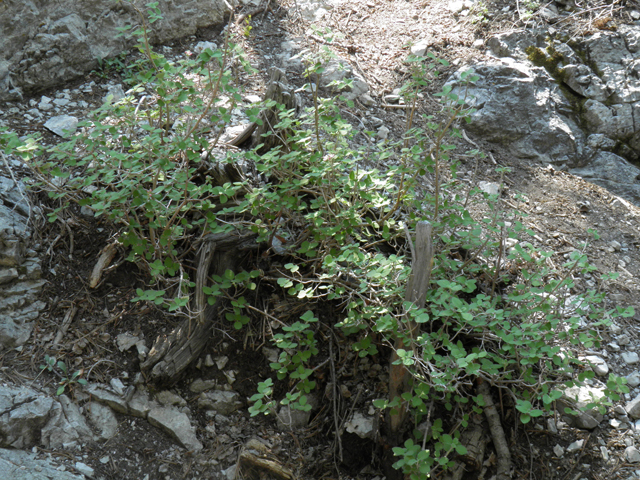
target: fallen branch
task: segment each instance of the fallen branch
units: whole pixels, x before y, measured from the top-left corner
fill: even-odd
[[[510,480],[511,461],[510,452],[497,410],[493,402],[488,383],[479,379],[478,391],[482,396],[485,404],[484,411],[489,427],[497,456],[497,467],[496,480]]]

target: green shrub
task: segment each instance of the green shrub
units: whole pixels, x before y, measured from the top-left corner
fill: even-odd
[[[457,155],[451,137],[459,137],[456,126],[471,113],[447,86],[441,91],[442,111],[421,121],[427,128],[413,127],[420,95],[442,62],[432,57],[407,59],[414,75],[402,90],[408,106],[407,129],[401,141],[376,142],[372,132],[358,132],[340,115],[340,102],[314,92],[313,105],[297,117],[291,112],[281,112],[279,128],[291,132],[286,146],[258,155],[256,150],[228,155],[224,162],[249,161],[259,173],[260,180],[215,186],[199,174],[203,151],[212,151],[202,127],[218,132],[230,119],[230,111],[241,98],[232,65],[248,66],[238,48],[228,41],[222,51],[205,50],[196,58],[173,63],[150,49],[144,27],[135,33],[144,57],[133,70],[131,94],[117,104],[104,106],[82,125],[83,132],[43,153],[32,140],[25,144],[6,132],[0,141],[5,152],[29,157],[41,183],[55,200],[85,205],[120,229],[120,240],[129,252],[128,259],[144,267],[151,277],[151,289],[138,291],[137,301],[149,301],[186,314],[192,284],[184,264],[190,242],[206,233],[251,229],[264,247],[263,255],[275,258],[271,272],[227,272],[206,289],[211,301],[223,294],[233,298],[226,318],[239,329],[249,323],[250,293],[258,277],[308,306],[305,314],[273,335],[272,341],[282,352],[272,365],[279,381],[289,379],[292,386],[280,402],[304,410],[310,409],[306,396],[315,388],[314,364],[320,345],[315,325],[322,318],[315,307],[329,301],[344,312],[334,326],[348,336],[360,358],[377,352],[402,337],[412,350],[398,350],[399,362],[411,371],[414,386],[400,398],[375,401],[376,406],[388,409],[408,404],[415,427],[429,417],[434,402],[449,410],[459,407],[461,423],[436,420],[394,450],[399,459],[395,466],[415,478],[426,478],[451,464],[451,452],[464,453],[459,437],[468,422],[469,408],[481,413],[485,399],[475,395],[474,382],[483,380],[502,390],[524,423],[549,411],[564,389],[593,377],[577,359],[575,347],[598,347],[597,329],[631,310],[605,310],[603,290],[574,294],[575,278],[594,269],[586,259],[587,244],[557,269],[550,260],[554,253],[536,249],[526,239],[534,233],[526,228],[523,213],[503,210],[501,200],[457,179],[459,160],[478,163],[483,155],[476,150]],[[433,225],[435,253],[431,284],[424,309],[403,301],[410,273],[408,232],[421,220]],[[271,413],[278,403],[273,397],[273,378],[260,382],[250,414]],[[322,51],[306,72],[317,81],[328,53]],[[611,399],[627,387],[612,376],[606,390]],[[418,338],[407,338],[408,321],[420,326]],[[366,135],[366,146],[354,148],[356,135]],[[64,213],[64,203],[49,216],[52,222]],[[462,80],[475,82],[474,72],[466,72]],[[510,171],[499,167],[502,177]]]

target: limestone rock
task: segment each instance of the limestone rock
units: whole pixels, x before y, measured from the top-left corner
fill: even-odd
[[[78,446],[82,446],[93,439],[93,434],[85,419],[81,413],[77,404],[72,402],[70,398],[65,395],[61,395],[58,402],[54,403],[51,418],[45,427],[41,430],[41,440],[46,449],[70,449]]]
[[[36,454],[20,450],[4,449],[0,449],[0,478],[4,479],[19,480],[84,480],[84,475],[76,475],[66,471],[58,470],[56,465],[52,464],[50,460],[37,458]]]
[[[110,0],[88,0],[80,2],[73,0],[62,0],[54,2],[43,0],[6,0],[0,12],[0,29],[3,33],[3,47],[0,53],[0,101],[22,99],[22,93],[33,93],[81,76],[98,67],[98,60],[116,56],[134,45],[134,40],[122,37],[116,38],[119,27],[140,24],[138,12],[127,3]],[[223,23],[224,17],[229,11],[228,6],[235,7],[237,0],[184,0],[180,2],[160,0],[158,6],[164,18],[154,23],[148,33],[153,44],[164,43],[196,33],[197,29]]]
[[[85,412],[87,413],[89,422],[98,433],[98,438],[101,440],[108,440],[116,435],[118,426],[118,422],[114,412],[109,407],[98,402],[91,402],[85,406]]]
[[[521,158],[536,159],[545,163],[557,163],[573,162],[582,155],[585,136],[579,128],[573,117],[572,107],[545,69],[507,58],[478,63],[472,66],[479,79],[467,87],[462,79],[462,73],[470,69],[469,65],[461,67],[447,83],[452,89],[452,93],[465,100],[466,104],[477,110],[470,115],[471,122],[467,128],[487,140],[508,145],[514,154]]]
[[[212,410],[222,415],[229,415],[243,406],[239,394],[232,391],[227,391],[216,390],[208,392],[203,392],[198,398],[198,406],[203,409]]]
[[[174,438],[185,448],[189,450],[202,450],[203,446],[198,440],[186,414],[179,412],[172,408],[158,407],[150,411],[148,415],[148,421],[153,425],[165,431]]]
[[[54,400],[34,390],[23,387],[11,387],[5,386],[0,388],[0,447],[29,448],[37,444],[40,438],[40,431],[49,421],[53,414]],[[1,476],[0,478],[12,478]]]
[[[604,390],[594,387],[584,385],[580,387],[573,387],[566,390],[563,395],[557,402],[558,410],[560,414],[564,415],[567,422],[578,428],[591,430],[598,426],[603,419],[603,415],[595,408],[583,411],[587,405],[604,397]],[[567,413],[566,408],[570,408],[578,413]]]

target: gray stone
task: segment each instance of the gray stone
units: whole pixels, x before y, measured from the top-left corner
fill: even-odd
[[[311,411],[306,412],[298,409],[292,409],[288,404],[282,407],[277,414],[277,424],[280,429],[286,431],[294,430],[306,427],[310,421]]]
[[[215,362],[218,369],[221,370],[225,368],[228,363],[229,359],[227,356],[220,356],[215,359]]]
[[[85,387],[86,394],[91,395],[92,399],[108,406],[118,413],[129,414],[129,413],[133,414],[126,400],[121,396],[116,394],[105,386],[100,384],[90,384]],[[143,415],[135,415],[138,416],[145,416]],[[136,398],[134,394],[134,399]]]
[[[627,413],[631,418],[636,419],[640,419],[640,395],[639,395],[625,405],[625,409]]]
[[[636,352],[622,352],[621,356],[624,362],[628,365],[632,365],[636,364],[640,362],[640,358]]]
[[[185,449],[198,451],[202,450],[203,446],[196,437],[195,430],[191,425],[187,415],[174,409],[163,407],[159,407],[151,410],[148,415],[148,421],[153,425],[163,430],[177,440]]]
[[[389,128],[386,127],[386,126],[382,126],[378,128],[377,134],[376,136],[381,140],[385,140],[387,139],[390,132]]]
[[[84,480],[85,477],[81,475],[75,475],[69,472],[60,470],[48,459],[41,459],[32,453],[20,450],[0,449],[0,478],[9,480]]]
[[[44,125],[47,129],[59,136],[63,138],[74,134],[78,123],[78,119],[76,117],[67,115],[61,115],[54,117],[50,118]]]
[[[132,415],[143,418],[146,418],[150,411],[158,406],[158,405],[155,401],[151,401],[148,396],[144,393],[138,391],[134,394],[132,398],[128,403],[128,412]]]
[[[141,339],[137,336],[133,335],[129,333],[123,333],[116,336],[116,343],[118,348],[121,353],[127,351],[134,346]]]
[[[611,95],[610,90],[606,87],[598,76],[587,66],[582,63],[577,65],[568,65],[563,68],[564,82],[576,93],[590,99],[600,102],[606,102]]]
[[[191,383],[189,387],[190,391],[194,393],[200,393],[213,388],[216,386],[216,381],[213,379],[209,380],[205,380],[198,378]]]
[[[579,387],[573,387],[565,390],[562,397],[557,401],[557,405],[559,413],[565,416],[566,421],[572,425],[578,428],[589,430],[596,428],[604,418],[597,408],[593,408],[585,410],[588,405],[597,401],[605,397],[604,390],[599,388],[584,385]],[[573,409],[576,413],[567,413],[566,408]]]
[[[155,399],[162,405],[177,406],[186,406],[187,402],[180,396],[173,392],[166,390],[162,390],[164,391],[159,392],[155,395]]]
[[[117,378],[112,378],[110,381],[110,385],[114,392],[119,395],[123,396],[125,391],[125,386],[121,380]]]
[[[240,400],[240,396],[237,392],[229,391],[216,390],[208,392],[203,392],[198,398],[198,407],[207,410],[212,410],[221,415],[229,415],[243,406],[243,404]]]
[[[346,60],[337,57],[331,59],[323,65],[324,69],[319,82],[320,87],[327,88],[336,93],[344,92],[347,99],[352,99],[365,93],[369,90],[367,83],[358,75],[354,73],[352,68]]]
[[[573,117],[572,107],[559,88],[544,68],[536,67],[507,58],[483,62],[473,65],[476,74],[479,78],[476,82],[467,86],[462,78],[462,74],[469,70],[470,66],[463,66],[446,82],[452,89],[451,93],[456,95],[476,111],[470,115],[471,122],[467,128],[487,140],[508,145],[513,154],[521,158],[531,158],[546,163],[557,163],[573,162],[583,154],[584,135]]]
[[[109,407],[98,402],[91,402],[85,406],[85,411],[88,415],[88,421],[94,428],[98,435],[98,439],[103,440],[108,440],[116,435],[118,426],[118,421],[113,411]]]
[[[58,402],[54,403],[52,411],[52,416],[41,432],[41,440],[46,449],[70,449],[78,446],[82,446],[88,442],[94,439],[93,434],[82,414],[80,412],[78,405],[72,402],[70,398],[65,395],[61,395]]]
[[[564,454],[565,450],[564,449],[561,445],[556,444],[553,448],[553,451],[557,458],[558,457],[560,458],[565,455]]]
[[[627,381],[627,384],[632,388],[634,388],[640,385],[640,373],[637,371],[630,374],[626,377]]]
[[[280,354],[280,350],[278,349],[273,348],[263,347],[261,351],[263,355],[264,355],[268,362],[272,363],[276,363],[278,360]]]
[[[73,0],[62,0],[54,2],[43,0],[6,0],[0,13],[0,29],[3,33],[3,47],[0,53],[0,100],[21,99],[22,92],[30,93],[51,87],[81,76],[98,67],[98,60],[113,57],[131,48],[135,42],[134,38],[117,37],[119,27],[138,24],[139,20],[137,11],[125,3],[116,3],[112,0],[88,0],[81,2]],[[164,18],[154,23],[148,33],[152,44],[164,43],[196,33],[197,29],[223,23],[225,15],[237,4],[237,0],[184,0],[178,3],[168,0],[160,0],[158,6]]]
[[[581,439],[574,442],[569,445],[566,449],[567,453],[573,453],[581,449],[585,441]]]
[[[609,368],[605,361],[601,358],[597,356],[591,355],[593,356],[587,356],[585,359],[591,366],[595,374],[599,376],[606,376],[609,372]]]
[[[76,462],[75,465],[75,469],[87,477],[92,478],[94,475],[94,469],[87,465],[81,462]]]
[[[7,387],[0,387],[0,447],[29,448],[35,445],[39,441],[41,429],[48,423],[54,413],[54,400],[26,387]]]
[[[640,204],[640,184],[636,183],[636,178],[640,173],[640,168],[636,167],[614,153],[605,151],[600,151],[588,162],[587,166],[583,167],[570,169],[570,173],[577,175],[592,183],[601,186],[622,197],[636,204]]]
[[[640,463],[640,451],[634,446],[628,446],[625,450],[625,456],[626,460],[630,463]]]

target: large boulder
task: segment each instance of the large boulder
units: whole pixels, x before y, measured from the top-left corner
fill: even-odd
[[[29,94],[52,87],[84,74],[98,66],[98,60],[115,56],[132,47],[134,41],[123,37],[117,38],[119,27],[136,26],[141,24],[143,14],[148,24],[145,2],[135,2],[141,7],[134,7],[132,2],[111,0],[6,0],[0,3],[0,35],[3,47],[0,51],[0,101],[20,100],[23,92]],[[227,5],[234,6],[238,0],[159,0],[158,6],[164,18],[154,23],[149,31],[151,43],[164,43],[193,34],[200,28],[222,23],[225,15],[229,13]]]
[[[537,67],[525,61],[518,61],[508,57],[461,67],[455,75],[447,82],[452,88],[452,92],[465,100],[466,104],[474,109],[468,129],[490,141],[507,144],[515,155],[522,158],[530,158],[545,162],[561,163],[572,162],[583,153],[584,135],[574,119],[573,108],[569,102],[562,94],[558,86],[544,68]],[[479,79],[468,86],[461,80],[461,74],[472,67]]]

